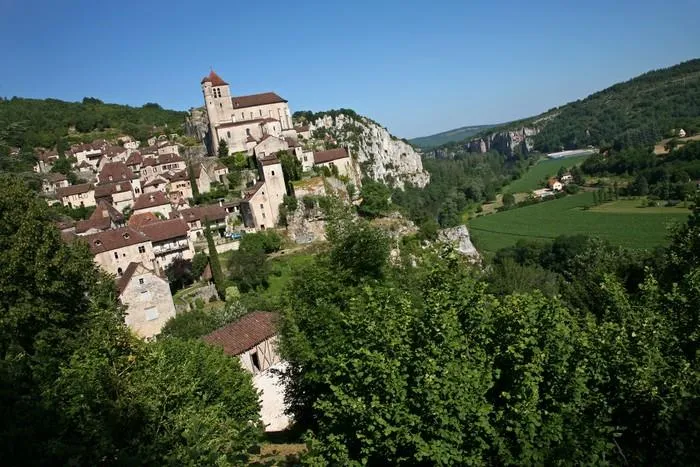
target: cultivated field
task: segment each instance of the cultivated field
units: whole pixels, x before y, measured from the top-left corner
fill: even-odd
[[[570,168],[583,162],[590,154],[556,159],[542,159],[535,165],[528,170],[522,177],[508,185],[504,190],[511,193],[526,192],[530,192],[537,189],[542,188],[541,181],[546,178],[556,175],[561,167]]]
[[[659,207],[642,209],[640,200],[618,200],[586,211],[582,207],[593,204],[593,192],[588,192],[555,200],[472,219],[468,224],[476,247],[481,251],[492,253],[501,248],[513,245],[520,239],[533,240],[549,240],[561,235],[585,234],[605,239],[614,244],[635,249],[648,249],[667,243],[668,229],[671,225],[684,222],[690,213],[689,209]]]

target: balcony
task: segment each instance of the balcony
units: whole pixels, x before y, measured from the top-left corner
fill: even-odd
[[[188,240],[181,240],[176,242],[170,242],[160,245],[154,245],[153,250],[155,255],[159,255],[166,254],[183,250],[188,249]]]

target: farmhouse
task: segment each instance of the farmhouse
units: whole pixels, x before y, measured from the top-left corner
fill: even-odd
[[[564,188],[563,187],[562,183],[555,177],[553,177],[549,179],[547,184],[549,189],[553,190],[554,191],[560,191]]]
[[[230,356],[238,357],[243,368],[254,374],[262,372],[281,361],[277,351],[277,330],[276,325],[278,318],[277,313],[257,311],[247,314],[238,320],[205,336],[204,340],[208,343],[222,347],[225,353]]]
[[[87,207],[96,206],[94,186],[89,183],[85,183],[57,189],[56,194],[58,200],[60,200],[63,205],[70,208]]]
[[[130,227],[122,228],[96,233],[83,237],[87,242],[97,264],[109,273],[121,276],[131,263],[141,263],[150,267],[148,269],[154,269],[155,256],[153,251],[151,242],[146,235]]]
[[[127,308],[125,319],[127,325],[139,336],[143,338],[150,338],[158,334],[167,321],[176,315],[176,311],[168,282],[140,263],[131,262],[122,275],[116,282],[120,300]]]

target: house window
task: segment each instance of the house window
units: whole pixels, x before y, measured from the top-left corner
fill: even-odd
[[[304,162],[307,162],[308,160],[307,156],[306,155],[304,156],[303,157]]]
[[[261,116],[262,118],[263,113],[262,115],[262,109],[259,109],[260,118]]]
[[[122,268],[118,268],[117,271],[118,276],[120,276],[124,273],[123,272]]]
[[[139,278],[139,284],[142,285],[144,284],[144,280],[143,278]]]
[[[145,309],[145,316],[147,321],[152,321],[158,319],[159,315],[158,311],[156,307],[150,307]]]
[[[227,131],[227,138],[229,139],[231,138],[231,134],[230,131]]]
[[[274,169],[272,172],[271,170],[271,175],[274,176],[275,174]]]
[[[263,211],[262,216],[262,218],[265,219],[266,217],[266,215]]]
[[[145,250],[145,246],[139,246],[138,249],[139,253],[145,253],[146,249]]]
[[[253,352],[252,354],[251,352],[251,362],[253,367],[257,372],[261,371],[261,368],[258,354],[257,352]]]
[[[118,254],[119,253],[115,251],[114,254],[115,259],[118,259],[119,258]]]
[[[260,207],[261,210],[262,208],[263,210],[264,206],[261,202]]]

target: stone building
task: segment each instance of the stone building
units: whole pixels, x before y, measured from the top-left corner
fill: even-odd
[[[145,193],[135,199],[133,206],[133,213],[138,214],[147,212],[158,213],[163,217],[167,219],[172,211],[172,209],[170,201],[163,191],[153,191],[155,192]]]
[[[56,190],[57,199],[65,206],[70,208],[89,207],[96,206],[94,185],[88,183],[83,184],[73,185],[64,188],[60,188]]]
[[[209,75],[202,79],[201,84],[210,127],[209,132],[211,141],[212,151],[217,153],[221,139],[225,140],[229,149],[229,153],[251,150],[265,135],[282,136],[285,130],[293,130],[291,115],[287,101],[276,94],[272,92],[243,96],[232,96],[229,85],[212,70]]]
[[[332,170],[334,166],[340,176],[355,178],[356,171],[354,170],[352,160],[345,148],[338,148],[322,151],[317,151],[313,153],[314,165],[321,167],[327,167]]]
[[[83,237],[88,244],[96,263],[107,272],[120,277],[131,263],[141,263],[151,270],[155,269],[155,257],[150,239],[144,234],[130,227],[124,227],[97,233]]]
[[[279,218],[279,207],[283,202],[283,198],[286,193],[285,182],[280,161],[274,156],[258,159],[259,169],[264,178],[247,191],[240,205],[241,215],[246,226],[260,230],[276,226]]]
[[[281,361],[277,349],[277,327],[278,313],[257,311],[247,314],[238,320],[212,332],[203,338],[208,343],[222,347],[225,354],[234,357],[238,357],[243,368],[255,375],[266,370]]]
[[[129,264],[124,272],[117,281],[117,286],[120,301],[127,307],[125,319],[126,323],[133,332],[143,338],[150,338],[159,334],[166,322],[175,315],[176,311],[168,282],[140,263],[133,262]]]
[[[163,271],[177,258],[188,260],[192,259],[194,255],[194,246],[188,235],[188,227],[186,222],[180,218],[145,223],[137,229],[142,233],[151,241],[157,271]]]

